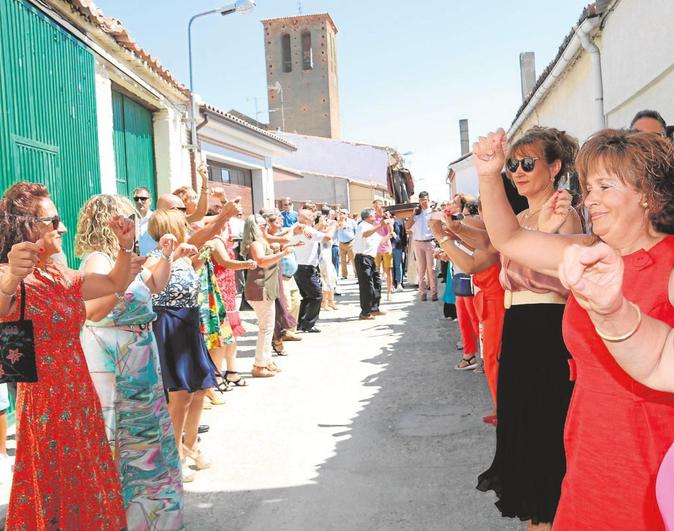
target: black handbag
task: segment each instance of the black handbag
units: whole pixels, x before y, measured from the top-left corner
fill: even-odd
[[[452,290],[456,296],[462,296],[466,297],[475,295],[474,293],[471,275],[468,275],[464,273],[456,273],[452,279]]]
[[[20,320],[0,323],[0,383],[33,382],[38,382],[36,362],[33,322],[25,319],[25,305],[26,293],[24,281],[20,283],[21,293],[21,299]]]

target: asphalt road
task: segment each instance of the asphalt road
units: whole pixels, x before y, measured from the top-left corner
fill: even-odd
[[[357,287],[351,279],[342,288],[346,296],[339,298],[340,311],[321,313],[322,334],[305,334],[302,342],[288,344],[289,356],[275,360],[284,371],[272,379],[250,380],[250,386],[225,394],[226,404],[204,413],[204,421],[212,426],[201,446],[213,460],[213,468],[199,472],[196,481],[186,486],[186,519],[190,530],[498,530],[523,529],[523,523],[501,518],[493,503],[493,495],[475,491],[476,476],[490,465],[495,441],[494,429],[480,421],[490,408],[488,390],[483,375],[451,370],[459,355],[454,347],[458,336],[458,325],[442,318],[442,303],[418,302],[413,290],[394,294],[392,302],[381,305],[389,314],[374,321],[358,321]],[[240,344],[241,370],[250,369],[255,341],[252,325]]]

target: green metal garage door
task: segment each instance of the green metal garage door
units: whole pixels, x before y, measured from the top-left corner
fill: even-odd
[[[94,61],[92,54],[81,42],[25,0],[0,0],[0,188],[3,192],[10,185],[20,180],[39,182],[47,185],[70,234],[64,238],[64,245],[70,264],[74,267],[73,242],[77,216],[81,205],[92,195],[100,192],[100,179],[95,92]]]
[[[130,197],[137,186],[146,186],[149,190],[156,203],[155,190],[155,169],[152,112],[120,92],[113,90],[112,94],[113,108],[113,136],[116,168],[117,190],[118,194]]]

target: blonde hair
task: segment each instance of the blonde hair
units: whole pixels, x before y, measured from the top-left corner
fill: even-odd
[[[119,252],[119,241],[109,225],[113,217],[118,215],[126,217],[137,212],[131,202],[127,198],[117,195],[101,194],[92,197],[82,207],[79,214],[75,239],[75,255],[80,258],[87,254],[94,252],[102,252],[114,258]]]
[[[245,257],[248,256],[249,249],[253,242],[259,241],[265,246],[265,250],[268,250],[268,245],[256,220],[255,215],[251,215],[245,220],[241,243],[240,244],[240,254]]]
[[[182,186],[177,189],[172,194],[180,198],[183,202],[185,204],[187,203],[189,196],[189,192],[192,191],[196,194],[196,192],[190,187],[186,186]]]
[[[153,213],[148,222],[148,233],[157,242],[163,235],[168,234],[175,236],[179,243],[184,243],[187,239],[189,232],[189,228],[185,216],[182,212],[175,210],[167,210],[159,209]]]

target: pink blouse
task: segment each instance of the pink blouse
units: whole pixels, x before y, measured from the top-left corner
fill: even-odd
[[[558,278],[543,274],[521,265],[502,255],[501,256],[501,270],[499,278],[500,282],[504,289],[512,291],[529,291],[537,293],[543,293],[554,292],[565,298],[569,296],[569,291],[562,285]]]

